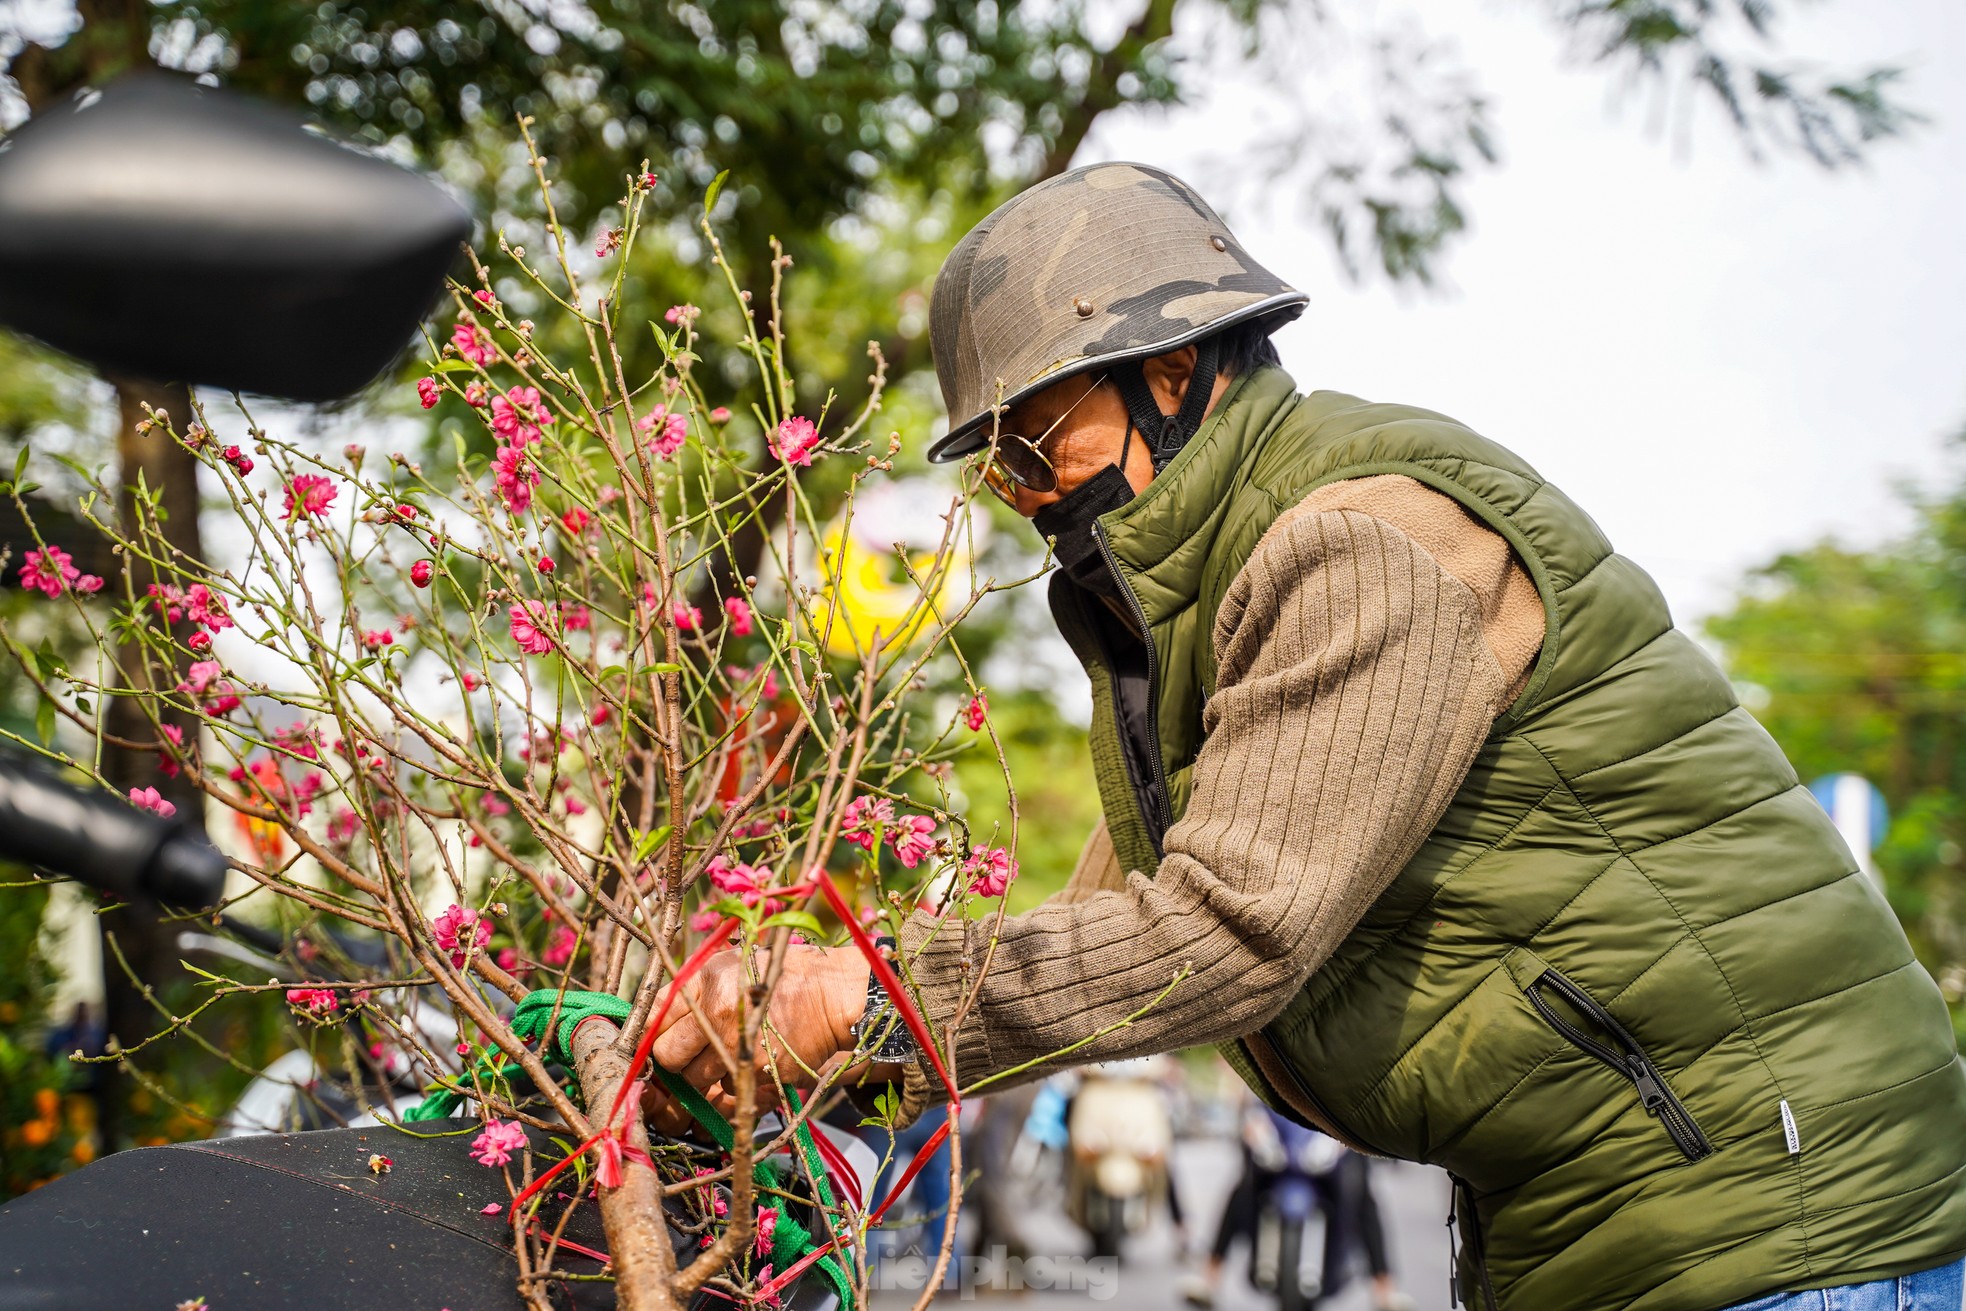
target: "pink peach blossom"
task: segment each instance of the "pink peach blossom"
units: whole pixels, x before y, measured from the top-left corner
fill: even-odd
[[[312,803],[319,795],[326,785],[326,779],[320,771],[308,771],[293,787],[293,799],[298,815],[303,817],[311,813]]]
[[[537,389],[530,387],[517,387],[502,395],[493,396],[490,403],[491,426],[499,436],[516,445],[524,446],[540,439],[541,431],[536,425],[543,416]]]
[[[194,583],[185,590],[185,615],[194,623],[216,632],[231,628],[235,626],[227,610],[223,596],[212,592],[208,584]]]
[[[492,935],[491,925],[474,911],[453,903],[431,923],[432,936],[439,948],[449,953],[454,968],[462,968],[469,953],[488,944]]]
[[[887,836],[896,856],[905,868],[912,869],[933,853],[935,844],[931,836],[936,823],[927,816],[914,815],[900,818],[888,832]]]
[[[772,455],[789,465],[808,467],[812,464],[814,453],[819,444],[819,438],[814,424],[804,417],[794,416],[786,419],[775,429],[768,443]]]
[[[177,811],[174,803],[162,797],[156,788],[148,787],[130,789],[128,796],[130,803],[140,809],[148,811],[166,819],[174,817]]]
[[[548,967],[557,968],[564,965],[572,959],[578,938],[576,931],[569,925],[562,924],[556,927],[541,958],[542,962]]]
[[[524,652],[535,655],[545,654],[552,649],[553,643],[547,609],[536,602],[528,601],[511,605],[509,609],[510,632],[513,638]]]
[[[286,990],[285,997],[289,1005],[316,1014],[332,1013],[340,1008],[340,999],[333,990],[321,988],[294,988]]]
[[[489,1167],[499,1167],[508,1163],[514,1155],[526,1147],[526,1137],[523,1128],[517,1121],[503,1122],[494,1119],[488,1121],[484,1129],[474,1140],[469,1149],[470,1155],[482,1165]]]
[[[490,340],[473,325],[459,322],[454,328],[451,341],[460,357],[482,366],[489,366],[496,361],[496,351]]]
[[[311,517],[324,515],[339,494],[331,478],[321,475],[303,473],[294,476],[285,493],[285,518],[290,521],[298,517]]]
[[[867,851],[873,851],[876,840],[876,827],[893,824],[895,817],[894,804],[891,799],[862,795],[852,799],[841,814],[844,822],[841,832],[842,839]]]
[[[182,590],[173,585],[152,583],[146,587],[145,594],[168,623],[175,624],[182,621],[184,596]]]
[[[351,808],[344,806],[338,809],[328,823],[328,836],[331,843],[344,844],[350,841],[361,826],[358,814]]]
[[[648,436],[650,449],[659,459],[672,459],[685,443],[687,434],[687,416],[681,413],[672,413],[667,406],[658,404],[637,423],[637,427]]]
[[[83,573],[73,563],[70,554],[58,546],[50,545],[40,550],[27,550],[17,577],[24,588],[40,591],[49,598],[59,597],[66,589],[81,593],[92,593],[101,589],[103,581],[100,577]]]
[[[181,768],[175,752],[182,749],[184,737],[182,728],[174,724],[165,723],[159,726],[163,737],[168,740],[171,748],[159,751],[158,762],[159,769],[166,777],[175,778],[180,774]]]
[[[499,447],[494,457],[493,468],[495,487],[511,514],[518,516],[526,513],[533,501],[533,490],[541,480],[541,473],[528,456],[522,445],[507,445]]]
[[[962,874],[970,878],[969,891],[977,896],[991,898],[1003,895],[1009,883],[1017,874],[1018,866],[1007,849],[978,844],[971,847],[971,854],[961,867]]]
[[[721,856],[714,857],[706,869],[706,875],[714,888],[727,896],[736,896],[748,907],[756,907],[764,898],[764,891],[771,883],[774,876],[770,867],[731,863]],[[767,902],[767,909],[771,909],[771,903]]]

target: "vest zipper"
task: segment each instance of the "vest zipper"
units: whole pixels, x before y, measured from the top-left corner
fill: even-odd
[[[1163,837],[1172,824],[1170,788],[1165,768],[1158,725],[1159,658],[1143,607],[1119,568],[1101,524],[1094,519],[1092,533],[1102,557],[1134,619],[1136,631],[1145,647],[1147,670],[1147,715],[1152,791],[1158,812],[1159,830]],[[1162,854],[1162,840],[1152,842],[1157,854]]]
[[[1450,1213],[1448,1219],[1452,1249],[1450,1264],[1450,1306],[1465,1306],[1462,1297],[1461,1261],[1465,1257],[1470,1261],[1475,1274],[1475,1286],[1482,1295],[1483,1305],[1481,1311],[1496,1311],[1498,1306],[1486,1262],[1484,1242],[1472,1186],[1459,1176],[1449,1172],[1451,1187]]]
[[[1547,969],[1525,989],[1528,999],[1545,1021],[1568,1041],[1634,1084],[1646,1112],[1661,1121],[1675,1145],[1689,1161],[1697,1161],[1713,1153],[1711,1145],[1657,1068],[1630,1033],[1583,989],[1553,969]],[[1542,992],[1547,988],[1599,1026],[1617,1044],[1611,1047],[1589,1035],[1560,1015]]]

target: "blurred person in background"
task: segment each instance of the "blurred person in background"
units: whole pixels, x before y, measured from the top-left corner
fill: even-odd
[[[1029,1255],[1018,1216],[1026,1202],[1015,1162],[1016,1150],[1041,1084],[1027,1084],[983,1097],[973,1130],[965,1136],[965,1157],[974,1164],[975,1179],[964,1192],[963,1206],[974,1219],[969,1250],[979,1261],[995,1259],[997,1247],[1008,1260],[1020,1260]]]
[[[1400,1289],[1391,1262],[1386,1232],[1371,1182],[1369,1159],[1340,1147],[1329,1169],[1312,1177],[1324,1221],[1320,1293],[1326,1297],[1341,1291],[1352,1270],[1354,1254],[1363,1258],[1375,1311],[1414,1311],[1416,1303]],[[1229,1255],[1239,1240],[1250,1245],[1252,1264],[1265,1189],[1273,1184],[1280,1164],[1273,1159],[1278,1149],[1277,1133],[1264,1121],[1274,1113],[1262,1106],[1245,1102],[1240,1111],[1238,1141],[1241,1165],[1237,1182],[1227,1197],[1201,1271],[1182,1281],[1181,1294],[1188,1303],[1205,1309],[1214,1305]]]
[[[1673,624],[1658,589],[1564,493],[1505,448],[1440,413],[1323,390],[1300,394],[1268,338],[1308,301],[1258,263],[1193,188],[1155,167],[1111,162],[1073,170],[1021,192],[961,239],[935,282],[930,335],[950,425],[932,460],[980,459],[989,487],[1053,543],[1052,614],[1092,680],[1091,754],[1104,816],[1063,896],[1003,922],[979,997],[945,1044],[961,1081],[1048,1073],[1054,1053],[1099,1062],[1213,1042],[1269,1107],[1364,1150],[1443,1165],[1455,1179],[1462,1296],[1485,1311],[1760,1311],[1833,1305],[1958,1308],[1966,1243],[1966,1084],[1944,1002],[1882,897],[1715,664]],[[799,950],[771,1007],[786,1071],[843,1053],[888,1005],[853,949]],[[974,921],[920,914],[899,935],[932,1026],[948,1025],[983,947]],[[703,1021],[733,1042],[746,984],[740,963],[719,957],[691,983]],[[709,1090],[723,1081],[695,1016],[675,1008],[654,1054]],[[920,1054],[887,1051],[869,1076],[899,1082],[904,1116],[932,1105],[938,1086]],[[1525,351],[1520,386],[1538,386],[1534,356]]]

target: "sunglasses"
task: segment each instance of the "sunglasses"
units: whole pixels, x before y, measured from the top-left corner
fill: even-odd
[[[983,466],[983,480],[991,492],[1007,505],[1016,508],[1016,488],[1021,487],[1040,494],[1055,491],[1058,485],[1057,471],[1043,451],[1043,445],[1076,408],[1106,381],[1104,373],[1062,414],[1035,438],[999,428]]]

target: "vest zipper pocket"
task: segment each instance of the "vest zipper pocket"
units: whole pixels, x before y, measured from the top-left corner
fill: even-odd
[[[1672,1140],[1688,1161],[1697,1161],[1713,1153],[1712,1146],[1656,1066],[1630,1033],[1583,989],[1554,969],[1544,967],[1522,984],[1526,996],[1543,1020],[1562,1037],[1633,1084],[1647,1113],[1660,1120]],[[1610,1042],[1592,1036],[1558,1011],[1550,996],[1557,997],[1596,1026]]]

